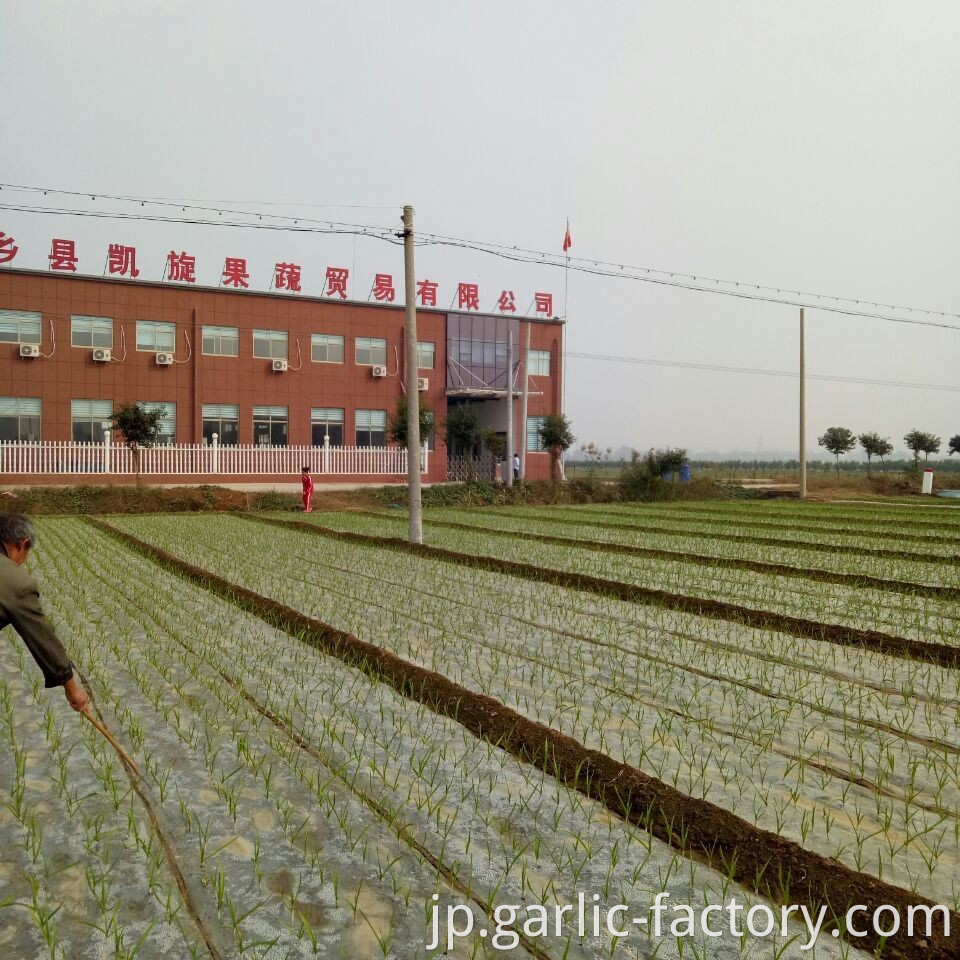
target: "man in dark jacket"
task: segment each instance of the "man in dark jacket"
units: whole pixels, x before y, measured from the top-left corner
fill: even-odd
[[[89,697],[77,678],[65,649],[41,610],[37,582],[22,567],[35,541],[35,530],[30,519],[21,514],[0,513],[0,628],[11,624],[23,640],[43,674],[46,688],[62,686],[70,706],[77,711],[84,711],[89,705]]]

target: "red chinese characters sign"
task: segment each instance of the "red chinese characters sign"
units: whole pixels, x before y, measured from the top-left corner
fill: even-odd
[[[103,267],[103,275],[134,280],[141,276],[137,247],[122,243],[109,243]],[[165,256],[161,281],[193,285],[197,281],[197,258],[186,251],[170,250]],[[75,239],[53,238],[47,261],[49,271],[77,273],[80,261]],[[274,264],[269,286],[273,289],[295,294],[303,292],[303,267],[299,264],[284,260]],[[250,290],[251,274],[246,257],[225,257],[219,280],[220,287]],[[323,297],[347,300],[350,268],[329,265],[324,272]],[[376,272],[367,299],[380,303],[396,303],[398,296],[393,273]],[[451,308],[463,311],[480,311],[480,292],[478,283],[459,282]],[[416,282],[415,299],[418,305],[425,308],[438,308],[440,283],[434,280],[423,279]],[[13,263],[22,249],[13,237],[0,229],[0,266]],[[554,307],[553,294],[537,290],[533,298],[534,316],[552,318]],[[501,313],[517,314],[517,300],[514,290],[502,290],[494,308]]]

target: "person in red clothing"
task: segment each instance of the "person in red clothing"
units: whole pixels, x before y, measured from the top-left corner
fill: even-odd
[[[302,471],[302,481],[304,512],[312,512],[311,501],[314,489],[314,485],[312,479],[309,466],[303,466]]]

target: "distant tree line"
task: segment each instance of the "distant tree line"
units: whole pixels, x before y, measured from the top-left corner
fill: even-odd
[[[867,457],[867,472],[871,470],[873,456],[877,456],[883,464],[885,456],[893,452],[893,446],[888,437],[884,438],[875,432],[862,433],[858,435],[846,427],[835,426],[829,428],[818,439],[818,444],[824,448],[835,457],[838,476],[840,472],[839,458],[854,449],[859,442]],[[940,451],[942,444],[941,438],[930,432],[913,429],[903,437],[904,444],[913,454],[913,469],[919,468],[920,453],[924,455],[924,462],[928,462],[929,456]],[[949,440],[948,455],[960,452],[960,433]]]

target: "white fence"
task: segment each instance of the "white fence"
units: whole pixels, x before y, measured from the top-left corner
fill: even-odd
[[[220,445],[215,434],[212,444],[184,444],[160,445],[135,451],[112,442],[108,431],[103,443],[60,441],[0,442],[0,474],[90,475],[103,474],[166,476],[211,475],[300,475],[305,464],[316,475],[348,475],[397,476],[407,474],[407,450],[402,447],[334,447],[325,442],[324,446],[290,446]],[[421,451],[421,472],[426,473],[429,463],[429,451],[425,443]]]

